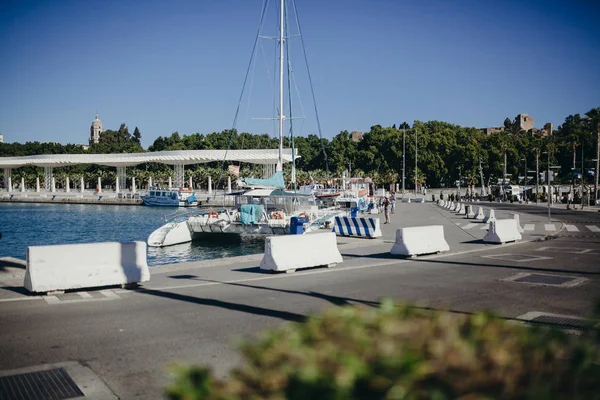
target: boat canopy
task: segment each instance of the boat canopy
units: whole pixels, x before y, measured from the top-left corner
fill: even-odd
[[[285,186],[283,174],[281,171],[277,171],[274,175],[267,179],[251,178],[245,178],[244,183],[248,186],[254,187],[273,188],[285,189]]]

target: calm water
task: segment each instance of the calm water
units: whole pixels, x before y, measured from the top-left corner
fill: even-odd
[[[150,233],[165,223],[164,215],[172,213],[175,209],[155,207],[98,205],[56,204],[34,204],[0,203],[0,257],[9,256],[25,259],[27,246],[115,241],[121,242],[130,241],[146,241]],[[254,238],[231,241],[216,235],[207,240],[161,248],[148,248],[148,265],[167,264],[260,253],[264,251],[264,240]]]

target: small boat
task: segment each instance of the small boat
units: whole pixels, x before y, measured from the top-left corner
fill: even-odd
[[[340,196],[341,194],[340,192],[332,191],[330,192],[320,192],[316,194],[315,195],[316,198],[322,200],[333,198]]]
[[[188,188],[174,188],[170,189],[150,188],[145,195],[141,197],[145,205],[150,206],[182,207],[196,207],[198,204],[195,194],[195,192]]]

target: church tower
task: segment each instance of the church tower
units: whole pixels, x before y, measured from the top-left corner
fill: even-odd
[[[98,116],[98,112],[96,115],[95,121],[94,119],[90,128],[90,133],[89,144],[92,145],[99,142],[100,134],[104,131],[102,123],[99,119]]]

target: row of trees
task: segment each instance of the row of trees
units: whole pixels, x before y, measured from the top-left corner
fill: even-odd
[[[554,132],[546,137],[520,130],[517,121],[509,118],[505,120],[503,130],[487,135],[480,130],[437,121],[402,123],[398,126],[384,127],[376,125],[363,135],[363,139],[355,143],[348,131],[342,131],[331,139],[320,139],[315,135],[294,138],[294,146],[301,157],[297,162],[297,178],[299,184],[341,176],[343,172],[351,170],[353,176],[369,176],[378,184],[401,182],[403,162],[403,149],[405,145],[406,187],[415,187],[415,160],[418,164],[417,181],[431,187],[453,187],[459,179],[465,184],[480,184],[480,162],[487,184],[508,174],[512,183],[519,183],[517,176],[523,176],[525,164],[529,170],[534,169],[536,157],[540,158],[540,167],[545,166],[547,156],[539,157],[546,151],[550,152],[552,165],[561,165],[558,182],[571,182],[573,168],[580,168],[583,156],[585,177],[591,182],[593,175],[585,172],[589,169],[593,172],[595,165],[590,160],[596,159],[597,135],[600,112],[600,106],[583,114],[569,115]],[[181,135],[177,132],[165,137],[158,137],[147,151],[206,149],[239,149],[278,148],[278,139],[265,134],[238,133],[235,129],[205,134]],[[132,135],[123,123],[117,131],[107,130],[101,135],[99,143],[91,146],[88,152],[103,153],[142,152],[141,135],[137,127]],[[51,143],[0,143],[0,156],[16,156],[40,154],[86,153],[82,146]],[[168,179],[170,167],[159,164],[148,164],[129,169],[129,174],[144,182],[151,175],[160,179]],[[222,174],[221,162],[186,167],[187,175],[198,181],[210,176],[216,181]],[[74,175],[111,177],[112,168],[92,165],[80,165],[60,169],[65,174]],[[26,176],[29,181],[42,174],[41,168],[27,167],[15,171],[15,177]],[[262,173],[260,167],[243,164],[241,170],[242,176],[256,176]],[[284,147],[292,146],[290,138],[285,138]],[[289,176],[291,168],[288,164],[284,171]],[[535,183],[534,177],[529,183]]]

